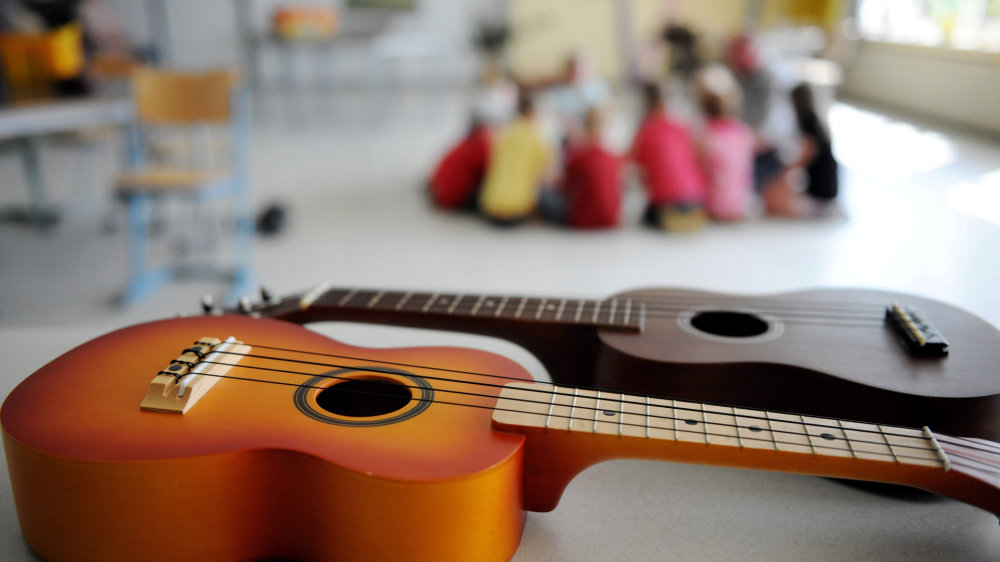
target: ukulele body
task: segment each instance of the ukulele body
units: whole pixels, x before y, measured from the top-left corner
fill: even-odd
[[[498,388],[482,386],[481,395],[449,400],[484,408],[450,406],[447,390],[457,383],[427,378],[442,375],[434,368],[385,367],[384,361],[530,378],[522,368],[501,356],[451,348],[372,350],[343,345],[298,326],[273,320],[231,316],[205,317],[147,323],[105,335],[64,354],[21,383],[6,400],[0,413],[8,465],[21,528],[28,545],[47,560],[225,560],[275,558],[310,560],[506,560],[517,548],[523,525],[523,436],[492,431],[490,417]],[[368,358],[364,360],[310,356],[308,360],[339,365],[307,369],[350,379],[376,379],[400,385],[430,386],[434,403],[413,399],[400,409],[372,416],[345,415],[322,409],[316,399],[321,389],[295,385],[325,386],[342,381],[271,371],[273,365],[285,370],[308,370],[294,363],[244,356],[233,375],[272,383],[223,378],[184,415],[140,410],[140,403],[152,378],[185,348],[202,336],[235,337],[244,343]],[[289,352],[252,347],[251,355],[303,357]],[[427,388],[412,391],[414,398],[427,398]],[[383,369],[378,373],[354,370],[369,367]]]
[[[615,295],[619,298],[648,303],[642,334],[600,329],[600,342],[593,383],[595,387],[766,409],[790,411],[918,427],[927,425],[942,432],[1000,440],[1000,331],[972,314],[935,300],[883,291],[850,289],[816,290],[757,297],[735,296],[688,290],[641,289]],[[919,309],[952,344],[947,357],[912,357],[877,313],[896,300]],[[656,313],[657,303],[669,302],[670,313]]]

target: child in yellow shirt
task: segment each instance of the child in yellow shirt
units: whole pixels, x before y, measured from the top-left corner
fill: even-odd
[[[529,216],[535,209],[540,189],[552,164],[552,152],[534,122],[534,103],[530,96],[522,95],[518,103],[518,116],[501,134],[493,148],[486,176],[479,200],[479,209],[487,219],[496,224],[505,225],[517,224]]]

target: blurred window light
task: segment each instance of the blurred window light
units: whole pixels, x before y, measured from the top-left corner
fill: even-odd
[[[944,135],[938,132],[920,129],[910,124],[892,119],[883,115],[837,102],[830,110],[828,117],[836,156],[843,165],[856,171],[883,181],[899,181],[952,164],[956,159],[954,143]]]
[[[947,194],[948,204],[953,208],[994,224],[1000,227],[1000,169],[982,175],[977,183],[967,182],[958,183],[950,187]]]
[[[1000,0],[859,0],[857,7],[858,24],[862,37],[873,40],[899,43],[947,47],[959,49],[987,51],[1000,51]]]

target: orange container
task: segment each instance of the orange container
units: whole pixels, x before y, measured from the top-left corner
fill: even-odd
[[[82,27],[78,24],[74,23],[40,33],[0,33],[0,56],[8,82],[15,99],[20,99],[46,96],[49,92],[49,87],[53,81],[71,78],[79,75],[83,70],[85,63],[82,40]]]

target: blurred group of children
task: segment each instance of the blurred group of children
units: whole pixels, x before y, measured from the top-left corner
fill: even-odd
[[[700,114],[698,135],[682,120],[669,114],[662,88],[656,84],[642,85],[643,115],[628,151],[619,156],[605,144],[606,92],[596,80],[581,74],[578,62],[571,61],[562,79],[545,85],[549,99],[555,99],[560,118],[562,144],[556,151],[539,129],[533,90],[522,87],[518,95],[514,119],[496,128],[486,120],[475,119],[466,136],[443,157],[430,180],[429,194],[438,208],[473,210],[495,225],[514,225],[535,217],[574,228],[612,228],[620,223],[626,168],[634,169],[645,190],[646,206],[642,220],[647,225],[676,232],[698,229],[707,221],[738,222],[755,214],[759,199],[766,214],[808,218],[826,213],[837,194],[837,168],[824,127],[816,113],[808,87],[800,84],[791,94],[800,142],[791,161],[783,164],[763,136],[740,118],[745,90],[741,77],[752,86],[760,81],[753,66],[709,66],[698,71],[691,86]]]

